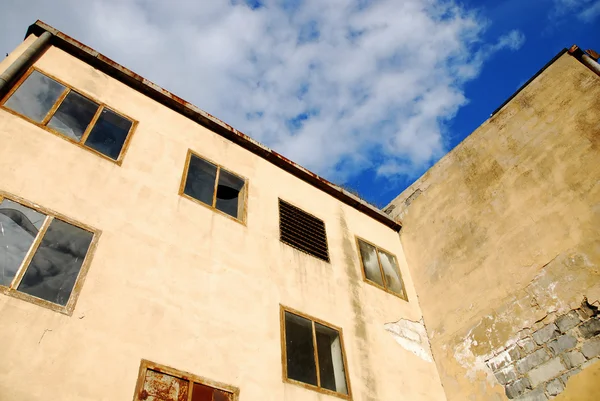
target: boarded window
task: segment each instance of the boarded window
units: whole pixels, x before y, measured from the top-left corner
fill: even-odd
[[[284,337],[283,344],[285,379],[295,382],[299,382],[326,392],[333,392],[346,397],[349,393],[347,382],[346,366],[341,335],[341,331],[315,319],[282,308],[282,316]]]
[[[406,292],[397,262],[396,257],[388,252],[377,247],[357,237],[358,245],[364,277],[366,281],[402,298],[407,300]]]
[[[0,285],[6,287],[10,293],[17,292],[29,300],[41,300],[57,306],[53,309],[69,312],[66,308],[73,294],[73,290],[80,276],[94,237],[94,232],[89,229],[83,228],[53,214],[44,212],[30,204],[3,197],[0,193]]]
[[[206,160],[190,151],[188,155],[184,172],[180,194],[192,199],[243,222],[245,220],[246,180],[226,170],[220,166]]]
[[[109,109],[103,104],[96,102],[77,92],[68,86],[49,77],[37,70],[31,69],[23,81],[5,101],[2,106],[25,117],[31,121],[84,147],[116,161],[120,161],[127,141],[133,128],[133,121]]]
[[[323,260],[329,262],[329,257],[325,226],[323,221],[296,207],[280,199],[279,200],[280,226],[280,240],[285,243],[304,252]]]
[[[237,401],[239,392],[236,388],[230,386],[224,385],[193,375],[147,361],[142,361],[140,369],[140,377],[136,391],[135,401],[142,401]]]

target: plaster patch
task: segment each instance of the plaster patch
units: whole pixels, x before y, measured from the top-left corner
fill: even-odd
[[[394,323],[388,323],[384,324],[384,329],[391,333],[396,342],[409,352],[411,352],[427,362],[432,362],[433,360],[431,354],[430,346],[425,327],[423,321],[417,322],[404,319],[401,319]]]

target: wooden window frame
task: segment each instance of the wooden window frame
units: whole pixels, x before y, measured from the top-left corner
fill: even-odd
[[[75,145],[104,159],[121,166],[130,144],[132,138],[138,124],[138,121],[116,110],[81,90],[77,89],[51,74],[45,72],[37,67],[31,66],[26,72],[13,86],[9,92],[0,100],[0,109],[19,117],[38,127],[59,137]],[[5,104],[12,95],[20,88],[23,83],[34,71],[54,80],[66,88],[65,89],[45,116],[41,122],[37,122],[5,106]],[[99,106],[96,112],[79,141],[71,138],[47,126],[48,123],[54,115],[62,103],[71,91],[76,93],[95,103]],[[111,158],[96,150],[89,147],[84,144],[104,109],[109,110],[122,117],[132,122],[131,127],[123,144],[117,160]]]
[[[187,380],[189,384],[188,401],[191,401],[193,390],[193,383],[196,383],[211,387],[232,394],[232,401],[238,401],[240,391],[237,387],[222,383],[203,377],[195,375],[191,373],[175,369],[171,367],[142,359],[140,365],[138,377],[133,398],[133,401],[143,401],[142,396],[142,392],[144,388],[145,379],[147,370],[151,370],[179,378],[183,380]]]
[[[352,394],[344,341],[342,328],[336,326],[317,318],[311,316],[289,307],[280,304],[280,321],[282,360],[282,377],[283,381],[292,384],[325,394],[348,400],[352,400]],[[296,380],[287,377],[287,355],[285,325],[285,311],[311,321],[312,325],[313,348],[316,367],[317,381],[317,386]],[[339,335],[346,383],[348,394],[341,393],[320,387],[320,372],[318,358],[318,353],[316,339],[315,322],[333,330],[337,331]]]
[[[307,251],[287,242],[282,240],[282,231],[281,218],[281,214],[279,211],[279,236],[280,242],[295,249],[320,261],[326,263],[331,264],[331,255],[329,246],[328,242],[327,229],[327,225],[325,220],[311,213],[291,202],[278,197],[278,211],[280,206],[280,202],[286,203],[300,210],[304,213],[313,217],[314,218],[323,222],[325,237],[325,244],[327,251],[327,259],[323,259],[308,252]]]
[[[21,263],[10,285],[6,286],[0,285],[0,293],[64,314],[70,316],[72,315],[90,267],[91,261],[96,250],[101,231],[90,226],[79,222],[66,216],[10,193],[0,190],[0,202],[7,199],[37,211],[46,215],[43,223],[33,242]],[[29,265],[41,243],[42,240],[50,224],[55,218],[92,233],[93,237],[69,297],[67,304],[63,306],[19,291],[17,289],[23,278]]]
[[[249,181],[248,179],[234,172],[220,164],[213,161],[190,149],[188,149],[178,194],[183,197],[207,208],[217,213],[241,224],[246,226],[247,224]],[[189,168],[192,156],[195,156],[207,162],[216,166],[217,168],[213,193],[212,205],[209,205],[189,195],[184,192],[188,176]],[[220,173],[221,169],[222,169],[244,181],[244,186],[242,192],[241,200],[243,203],[243,211],[240,217],[236,218],[216,208],[216,196]]]
[[[408,302],[408,297],[406,288],[399,265],[397,256],[393,253],[385,249],[380,247],[373,243],[358,236],[355,236],[357,252],[358,253],[361,270],[362,277],[365,282],[401,299]],[[396,263],[397,272],[399,276],[402,287],[404,290],[405,296],[396,293],[388,289],[387,286],[383,269],[380,259],[379,255],[379,251],[382,251],[392,256]],[[383,286],[367,278],[366,275],[362,254],[360,248],[359,241],[361,241],[372,246],[376,249],[376,254],[380,272],[384,286]]]

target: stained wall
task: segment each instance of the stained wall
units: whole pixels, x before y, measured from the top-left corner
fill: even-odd
[[[575,327],[584,323],[583,317],[564,331],[555,328],[556,320],[579,309],[585,298],[594,307],[600,298],[600,78],[569,54],[564,53],[501,109],[385,208],[391,216],[402,221],[401,240],[423,312],[434,355],[448,400],[504,400],[508,397],[531,400],[544,400],[553,395],[546,385],[567,372],[576,375],[561,381],[561,386],[579,374],[563,359],[563,352],[579,351],[586,341],[599,341],[600,328],[584,335]],[[556,352],[549,344],[560,336],[572,334],[576,341],[568,339],[569,347]],[[587,374],[566,387],[573,394],[595,376]],[[521,379],[527,380],[519,391],[510,392],[507,388]],[[595,350],[579,363],[591,366],[595,359]],[[498,372],[504,367],[517,369],[506,376]],[[597,315],[587,325],[599,327]],[[548,330],[548,336],[542,336],[538,330]],[[538,368],[544,372],[533,380]],[[534,338],[533,348],[526,345]],[[537,351],[538,359],[529,356]]]
[[[406,399],[439,401],[445,398],[434,363],[408,350],[385,325],[403,320],[419,322],[422,317],[398,233],[257,156],[154,101],[58,49],[50,47],[34,66],[139,122],[121,166],[103,159],[0,108],[0,188],[100,230],[101,236],[72,317],[8,296],[0,295],[0,400],[132,400],[141,359],[145,359],[240,388],[240,400],[321,400],[337,398],[283,382],[280,322],[280,305],[288,306],[342,328],[351,390],[354,400]],[[186,157],[189,148],[248,180],[247,224],[241,224],[178,195]],[[321,261],[279,242],[278,197],[296,205],[325,221],[331,263]],[[408,293],[408,303],[362,281],[355,239],[357,235],[396,254]],[[35,39],[31,38],[0,64],[1,72]]]

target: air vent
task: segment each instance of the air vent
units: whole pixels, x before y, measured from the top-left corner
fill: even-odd
[[[295,248],[325,261],[329,262],[329,259],[325,226],[323,221],[288,203],[279,199],[280,225],[280,240],[285,243]]]

